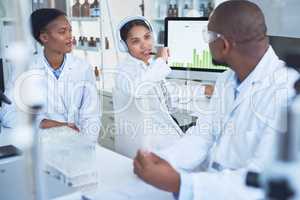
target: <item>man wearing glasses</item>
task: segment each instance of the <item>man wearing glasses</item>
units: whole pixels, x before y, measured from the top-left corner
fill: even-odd
[[[209,44],[214,63],[231,67],[216,82],[215,91],[211,99],[211,107],[200,115],[196,125],[187,131],[187,135],[171,147],[159,152],[151,152],[139,151],[134,161],[134,173],[146,182],[160,189],[174,193],[174,197],[181,200],[199,199],[203,200],[220,199],[253,199],[262,198],[262,192],[249,190],[244,184],[246,172],[250,170],[261,171],[270,160],[275,151],[274,147],[277,134],[284,132],[284,127],[280,127],[281,112],[294,94],[293,85],[298,76],[296,72],[285,67],[285,63],[278,58],[270,45],[266,34],[267,30],[263,13],[257,5],[245,0],[236,0],[223,2],[215,10],[210,18],[207,30],[203,31],[203,37]]]

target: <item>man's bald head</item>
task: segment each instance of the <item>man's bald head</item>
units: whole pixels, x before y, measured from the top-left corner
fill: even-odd
[[[223,34],[227,38],[239,44],[247,43],[252,42],[258,42],[266,38],[266,34],[267,30],[265,22],[264,16],[260,8],[255,4],[246,0],[231,0],[223,3],[218,6],[213,13],[210,19],[209,28],[213,31]]]

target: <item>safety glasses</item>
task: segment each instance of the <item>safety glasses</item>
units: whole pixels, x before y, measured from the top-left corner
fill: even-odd
[[[217,33],[212,31],[210,31],[206,28],[205,27],[202,31],[202,34],[204,42],[209,43],[216,41],[218,38],[222,37],[222,34]]]

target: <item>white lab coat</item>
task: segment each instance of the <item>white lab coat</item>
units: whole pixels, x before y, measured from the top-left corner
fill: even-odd
[[[180,138],[183,133],[180,128],[171,117],[166,106],[165,97],[160,86],[161,81],[165,81],[165,78],[171,70],[167,64],[160,58],[151,61],[151,65],[147,66],[141,61],[129,55],[123,62],[121,62],[118,67],[115,86],[113,94],[115,118],[117,133],[115,137],[115,148],[117,152],[130,157],[134,157],[138,149],[142,148],[150,150],[153,149],[159,149],[170,145]]]
[[[76,57],[71,54],[66,54],[64,67],[58,80],[54,75],[42,52],[41,54],[36,55],[30,66],[30,70],[27,74],[33,73],[39,75],[43,83],[45,104],[41,113],[38,117],[39,122],[45,119],[49,119],[61,122],[75,123],[80,130],[80,133],[93,142],[96,142],[99,134],[101,122],[100,121],[101,115],[100,111],[99,98],[97,93],[95,77],[91,66],[83,60]]]
[[[210,109],[201,111],[202,113],[199,117],[196,126],[191,128],[187,131],[188,135],[171,147],[157,153],[162,157],[169,161],[175,168],[181,172],[181,177],[182,181],[180,190],[179,199],[210,200],[218,199],[229,200],[256,199],[262,194],[253,191],[245,186],[245,175],[248,170],[261,171],[265,167],[272,157],[276,150],[276,143],[275,143],[276,134],[284,132],[284,128],[280,124],[280,119],[282,108],[286,108],[287,102],[294,94],[293,84],[298,77],[298,73],[285,67],[284,63],[278,59],[271,47],[268,50],[260,62],[247,78],[241,83],[237,89],[239,93],[235,99],[234,89],[236,85],[236,80],[235,73],[231,70],[226,71],[217,81],[215,93],[212,98]]]

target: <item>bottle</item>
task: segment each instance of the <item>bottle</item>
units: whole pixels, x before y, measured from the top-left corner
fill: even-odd
[[[85,1],[81,6],[81,16],[84,17],[89,17],[90,15],[90,5],[88,1],[89,0],[85,0]]]
[[[94,73],[97,81],[99,78],[100,72],[97,66],[95,66],[94,71]]]
[[[183,18],[184,17],[186,17],[189,11],[189,8],[187,3],[186,2],[182,11]]]
[[[101,46],[100,38],[98,36],[96,39],[96,47],[100,48]]]
[[[99,17],[100,15],[100,4],[98,0],[95,0],[96,4],[95,2],[95,8],[94,13],[95,11],[95,17]]]
[[[73,36],[73,38],[72,43],[74,47],[75,45],[76,47],[77,43],[75,36]]]
[[[75,4],[72,6],[72,16],[75,17],[80,17],[80,4],[79,0],[76,0]]]
[[[105,49],[109,49],[109,41],[107,37],[105,37]]]
[[[93,17],[99,17],[100,15],[100,9],[99,2],[98,0],[94,0],[94,1],[90,6],[90,16]]]
[[[207,16],[211,16],[209,15],[211,14],[213,10],[213,6],[211,2],[209,2],[207,8]]]
[[[178,17],[178,9],[177,4],[175,4],[172,12],[172,16],[174,17]]]
[[[96,79],[96,86],[99,91],[101,88],[101,83],[100,78],[102,71],[102,70],[99,66],[99,68],[96,66],[95,65],[94,72]]]
[[[95,42],[94,37],[90,37],[90,39],[88,43],[88,46],[91,47],[96,47],[96,40]]]
[[[168,17],[172,17],[173,13],[173,8],[172,4],[169,4],[169,9],[168,7],[167,15]]]
[[[80,46],[83,47],[84,45],[84,41],[82,36],[80,36],[78,41]]]
[[[199,12],[200,16],[201,17],[205,16],[206,12],[206,9],[204,4],[202,3],[200,6]]]
[[[88,38],[87,37],[83,37],[83,45],[84,47],[88,47]]]

